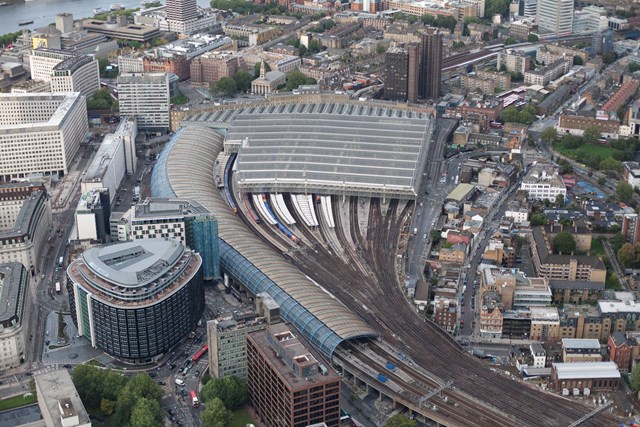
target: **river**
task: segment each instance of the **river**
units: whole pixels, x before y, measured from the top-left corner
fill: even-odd
[[[123,5],[127,8],[137,8],[141,6],[142,0],[31,0],[23,3],[11,4],[7,6],[0,7],[0,34],[5,34],[27,28],[32,30],[54,23],[56,14],[67,12],[72,13],[75,20],[93,16],[93,9],[100,7],[104,9],[109,9],[110,5],[114,3],[119,3]],[[209,7],[209,0],[197,0],[198,5],[202,7]],[[31,20],[35,23],[24,26],[19,26],[18,22]]]

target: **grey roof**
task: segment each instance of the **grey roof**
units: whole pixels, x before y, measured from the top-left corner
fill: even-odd
[[[243,141],[239,150],[237,165],[239,185],[243,191],[260,191],[267,186],[279,192],[296,192],[303,186],[311,191],[327,194],[335,193],[336,189],[345,188],[348,194],[356,194],[360,190],[398,193],[412,199],[417,194],[421,167],[426,155],[428,120],[422,119],[375,117],[310,113],[306,114],[240,114],[231,122],[226,141]]]
[[[596,339],[579,339],[563,338],[562,341],[562,345],[564,349],[600,349],[600,342]]]
[[[606,362],[583,362],[561,363],[553,363],[552,366],[556,371],[558,380],[571,379],[586,379],[603,378],[607,379],[612,378],[620,378],[620,374],[615,363],[610,361]]]
[[[175,137],[173,145],[165,148],[166,163],[154,168],[154,196],[158,188],[165,193],[172,192],[178,197],[198,200],[217,217],[219,225],[219,236],[221,240],[221,262],[225,253],[230,252],[229,257],[235,258],[239,255],[247,260],[244,269],[248,271],[253,266],[261,272],[253,275],[251,280],[269,279],[283,291],[269,288],[270,294],[281,304],[285,300],[284,313],[292,303],[281,298],[282,294],[286,293],[305,308],[314,316],[342,339],[363,336],[371,336],[378,335],[370,327],[338,301],[325,292],[252,233],[238,217],[231,210],[216,190],[212,172],[214,163],[223,146],[223,136],[213,129],[197,126],[190,126],[180,130]]]
[[[27,278],[26,271],[21,263],[15,262],[6,263],[0,264],[0,325],[7,327],[19,324],[22,321],[27,283]]]
[[[544,236],[542,232],[542,227],[532,227],[532,234],[541,262],[548,264],[568,264],[571,259],[576,259],[580,264],[589,265],[593,268],[601,269],[605,269],[604,263],[602,261],[598,256],[592,255],[563,255],[550,253],[547,248]]]
[[[132,221],[139,220],[144,220],[175,217],[183,217],[193,215],[203,215],[210,214],[209,210],[205,208],[197,202],[190,200],[162,198],[151,198],[141,203],[135,205]]]
[[[577,280],[576,281],[566,280],[550,280],[549,283],[551,289],[554,290],[575,289],[582,290],[604,290],[605,286],[602,282],[581,281]]]
[[[38,224],[37,220],[41,217],[34,214],[39,213],[38,207],[46,202],[46,193],[40,190],[32,191],[30,196],[23,200],[22,204],[12,228],[0,231],[0,242],[17,239],[15,240],[23,241],[35,238],[35,231]]]
[[[123,287],[137,287],[154,281],[166,273],[182,255],[185,248],[178,241],[167,239],[141,239],[135,241],[95,247],[87,250],[82,255],[87,266],[97,275],[110,282]]]

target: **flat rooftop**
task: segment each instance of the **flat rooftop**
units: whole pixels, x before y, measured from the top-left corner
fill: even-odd
[[[61,418],[66,418],[78,416],[79,420],[79,425],[89,425],[90,421],[88,415],[73,383],[69,372],[65,369],[61,369],[50,372],[34,376],[38,398],[41,408],[46,408],[54,422],[53,426],[62,426]]]
[[[423,119],[356,116],[308,112],[303,114],[239,114],[232,122],[225,141],[237,141],[241,143],[237,160],[237,170],[239,186],[242,190],[256,192],[275,190],[279,192],[298,192],[304,189],[321,194],[359,194],[366,192],[377,194],[393,194],[401,198],[415,198],[428,144],[428,120]]]
[[[611,361],[605,362],[583,362],[561,363],[553,363],[552,365],[557,373],[557,377],[559,380],[572,379],[586,379],[601,378],[605,379],[616,378],[620,378],[620,374],[615,363]]]
[[[211,215],[211,212],[195,201],[180,199],[156,198],[150,198],[141,203],[137,204],[134,209],[134,214],[132,218],[132,222],[139,220],[149,220],[173,218],[181,218],[186,216],[199,215]]]
[[[8,327],[13,324],[18,325],[22,320],[27,283],[26,278],[26,271],[20,262],[14,262],[0,264],[0,326]]]
[[[564,349],[591,349],[600,350],[601,346],[600,347],[600,342],[596,339],[573,339],[564,338],[562,341],[562,345]]]
[[[9,134],[17,132],[24,132],[30,130],[37,131],[58,130],[70,109],[75,106],[78,102],[84,102],[84,97],[78,92],[71,92],[67,93],[22,93],[0,94],[0,112],[10,103],[19,102],[27,106],[32,105],[32,108],[37,109],[43,103],[47,103],[54,102],[58,103],[57,108],[51,116],[46,122],[26,123],[18,123],[6,125],[0,125],[0,134]]]

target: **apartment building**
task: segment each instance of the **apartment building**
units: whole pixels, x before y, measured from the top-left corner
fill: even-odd
[[[510,50],[506,50],[508,51],[503,51],[498,54],[497,65],[499,71],[502,67],[503,64],[506,68],[506,71],[510,72],[519,73],[523,75],[530,70],[531,66],[531,58],[520,51]]]
[[[195,58],[191,61],[190,70],[191,79],[192,83],[207,84],[214,83],[224,77],[231,77],[244,67],[244,60],[242,56],[227,52],[208,53]]]
[[[554,62],[550,63],[546,66],[539,67],[534,70],[527,71],[524,75],[524,83],[530,85],[535,85],[546,86],[552,81],[560,77],[568,72],[572,65],[572,57],[571,60],[559,59]]]
[[[25,178],[33,174],[54,175],[58,176],[65,175],[78,150],[81,143],[88,131],[88,124],[85,97],[77,92],[56,94],[50,93],[0,94],[0,182],[8,182],[12,180]]]
[[[530,169],[527,175],[522,182],[520,186],[520,191],[527,191],[527,200],[543,200],[547,199],[553,202],[558,195],[566,196],[566,188],[561,177],[556,169],[549,165],[537,164]]]
[[[562,338],[562,348],[563,362],[568,363],[593,362],[598,362],[602,361],[601,345],[598,339],[588,339]]]

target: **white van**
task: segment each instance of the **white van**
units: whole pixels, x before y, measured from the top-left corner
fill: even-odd
[[[184,386],[185,384],[185,383],[182,379],[178,378],[175,379],[175,384],[179,386]]]

